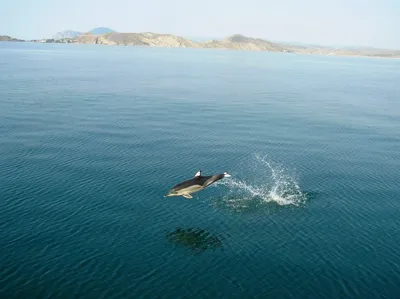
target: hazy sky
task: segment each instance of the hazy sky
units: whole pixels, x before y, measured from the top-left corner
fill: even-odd
[[[236,33],[278,41],[290,41],[331,45],[349,45],[400,48],[400,0],[246,0],[110,0],[0,0],[0,33],[26,39],[52,37],[56,32],[69,29],[81,31],[86,31],[99,26],[106,26],[120,32],[139,32],[148,31],[177,34],[186,37],[224,37]]]

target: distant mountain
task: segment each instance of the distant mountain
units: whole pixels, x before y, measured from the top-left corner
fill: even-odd
[[[17,39],[6,35],[0,35],[0,41],[4,41],[17,42],[23,42],[24,40]]]
[[[52,39],[58,40],[65,39],[72,39],[80,35],[84,34],[84,32],[82,32],[71,30],[64,30],[66,31],[62,31],[55,34]],[[115,31],[109,28],[105,27],[96,27],[85,34],[101,35],[115,32]]]
[[[60,39],[69,38],[73,38],[82,34],[82,32],[75,31],[71,30],[67,30],[56,33],[53,37],[53,39],[57,39],[56,40]]]
[[[101,35],[110,33],[114,33],[115,32],[114,30],[107,27],[98,27],[96,28],[95,28],[89,31],[88,33],[95,35]]]

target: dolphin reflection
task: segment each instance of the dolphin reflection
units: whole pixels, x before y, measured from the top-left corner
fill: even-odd
[[[167,233],[167,239],[172,243],[186,247],[190,249],[195,252],[200,253],[204,252],[206,250],[214,250],[222,247],[222,243],[221,238],[206,231],[202,229],[196,228],[188,228],[184,229],[182,228],[178,228],[172,232]]]

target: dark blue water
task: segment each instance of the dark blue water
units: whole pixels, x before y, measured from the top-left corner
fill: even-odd
[[[0,48],[0,298],[349,298],[400,298],[400,62],[395,60],[313,56],[283,54],[209,50],[60,45],[14,44],[1,43]],[[163,198],[173,185],[194,175],[200,168],[205,175],[228,171],[232,176],[198,193],[190,200],[180,197]]]

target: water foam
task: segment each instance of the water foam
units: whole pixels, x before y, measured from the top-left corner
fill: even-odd
[[[221,181],[217,184],[226,186],[229,190],[228,194],[224,196],[223,201],[226,205],[237,210],[243,210],[249,208],[258,206],[262,204],[273,202],[281,206],[285,206],[289,205],[298,206],[304,202],[306,198],[305,194],[301,190],[298,181],[293,173],[289,172],[286,168],[279,164],[274,163],[265,156],[255,155],[254,163],[250,163],[251,171],[250,175],[255,177],[249,181],[241,180],[234,177]]]

